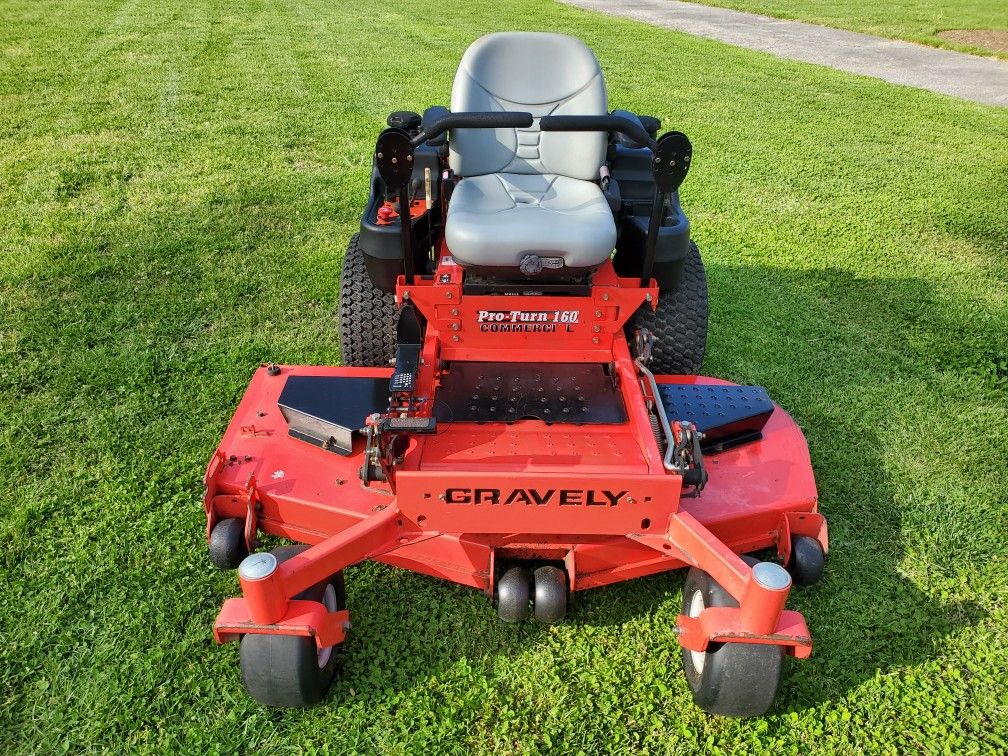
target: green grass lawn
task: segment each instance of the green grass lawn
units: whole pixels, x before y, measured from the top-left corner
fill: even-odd
[[[876,35],[1008,59],[1008,54],[996,52],[938,37],[938,32],[957,29],[1008,30],[1008,2],[1001,0],[899,0],[893,2],[873,2],[869,0],[693,0],[705,5],[735,9],[780,18],[797,20]]]
[[[414,18],[384,2],[205,0],[0,0],[0,676],[0,750],[10,753],[86,750],[189,752],[592,752],[609,751],[762,753],[983,752],[1008,748],[1008,505],[1008,112],[533,0],[417,5]],[[765,386],[806,428],[834,548],[823,584],[793,593],[791,605],[804,612],[818,644],[810,661],[793,662],[772,715],[747,722],[710,718],[692,706],[671,629],[679,609],[682,574],[658,576],[578,595],[569,620],[559,626],[503,626],[480,593],[371,563],[346,573],[354,625],[344,674],[323,706],[307,711],[265,711],[244,696],[234,646],[214,646],[209,631],[221,601],[237,592],[236,576],[211,569],[205,554],[200,477],[255,365],[263,361],[333,364],[340,358],[335,321],[341,255],[366,195],[371,147],[388,111],[447,102],[456,61],[470,41],[485,32],[512,28],[559,29],[582,37],[601,57],[614,105],[657,115],[692,136],[696,159],[682,196],[708,266],[712,305],[708,373]]]

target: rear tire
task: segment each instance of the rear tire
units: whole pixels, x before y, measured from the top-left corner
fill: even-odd
[[[653,333],[656,339],[652,346],[650,369],[657,374],[697,374],[701,370],[706,347],[709,315],[707,282],[705,268],[697,246],[691,241],[676,288],[660,292],[657,309],[653,312],[649,304],[642,305],[628,325],[628,337],[634,330],[645,328]]]
[[[780,646],[731,642],[710,644],[706,652],[697,652],[682,648],[682,661],[686,678],[696,704],[711,714],[740,717],[759,716],[767,712],[775,699],[780,683],[783,664],[783,651]],[[738,602],[706,572],[694,567],[689,570],[683,589],[683,615],[696,617],[706,607],[738,607]]]
[[[359,234],[353,234],[343,261],[339,295],[338,327],[340,338],[343,365],[363,367],[387,367],[395,356],[397,312],[394,295],[385,293],[374,286],[365,266],[364,253],[359,242]]]
[[[266,706],[285,708],[310,706],[322,700],[333,680],[339,657],[337,646],[319,649],[313,637],[288,635],[246,634],[241,638],[240,655],[242,679],[250,696]],[[345,587],[342,572],[338,573],[297,595],[296,599],[320,601],[332,612],[346,608]],[[280,563],[307,549],[307,545],[280,546],[271,552]]]

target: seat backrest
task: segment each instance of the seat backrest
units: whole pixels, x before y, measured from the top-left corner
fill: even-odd
[[[606,88],[599,64],[591,50],[578,39],[554,33],[508,32],[487,35],[473,42],[463,56],[454,80],[451,102],[451,111],[528,111],[537,119],[545,115],[603,115],[608,112]],[[558,174],[582,180],[596,179],[605,157],[607,135],[596,132],[541,132],[537,120],[528,129],[458,129],[452,131],[449,142],[451,170],[462,177],[502,172],[529,174]]]

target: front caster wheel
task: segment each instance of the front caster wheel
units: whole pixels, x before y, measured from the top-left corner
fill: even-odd
[[[566,614],[568,594],[567,578],[564,571],[554,566],[547,565],[537,568],[534,573],[534,616],[537,621],[547,624],[552,624],[561,621]]]
[[[824,572],[824,565],[825,557],[823,549],[819,541],[812,537],[799,535],[792,538],[790,559],[787,568],[792,577],[794,584],[801,586],[808,586],[813,585],[821,580]]]
[[[709,713],[726,716],[758,716],[767,712],[774,701],[780,682],[783,663],[783,651],[781,646],[730,642],[710,644],[706,653],[682,649],[682,660],[686,678],[696,704]],[[694,567],[690,569],[684,586],[682,614],[696,618],[706,607],[738,607],[738,602],[705,572]]]
[[[212,564],[218,568],[224,570],[235,569],[248,554],[244,533],[245,521],[238,518],[227,518],[216,523],[211,531],[209,541],[209,557]]]
[[[508,623],[516,623],[527,619],[530,611],[530,588],[531,580],[528,570],[523,567],[516,566],[509,569],[498,579],[496,589],[498,614],[501,620]]]
[[[337,647],[318,648],[314,638],[305,636],[256,634],[246,634],[241,638],[240,655],[242,679],[249,694],[260,703],[274,707],[304,707],[320,702],[325,695],[334,677],[338,658]],[[346,605],[345,590],[342,571],[295,596],[294,598],[321,602],[329,612],[341,611]],[[271,551],[280,563],[309,547],[307,546],[283,546]]]

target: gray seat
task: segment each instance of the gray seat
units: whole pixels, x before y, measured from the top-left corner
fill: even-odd
[[[557,278],[592,270],[608,259],[616,242],[616,229],[611,210],[595,180],[606,155],[606,134],[591,132],[541,132],[537,121],[528,129],[458,129],[451,132],[449,161],[454,172],[464,178],[452,194],[447,215],[445,234],[448,247],[457,262],[474,271],[500,275],[521,275]],[[537,119],[545,115],[572,114],[602,115],[608,112],[604,78],[593,53],[579,40],[559,34],[515,32],[486,35],[472,44],[462,58],[453,85],[451,111],[528,111]]]

